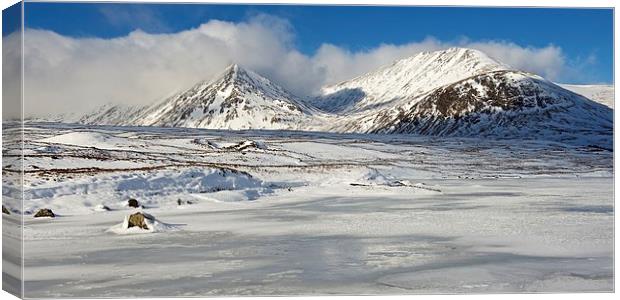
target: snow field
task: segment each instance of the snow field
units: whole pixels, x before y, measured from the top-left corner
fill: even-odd
[[[35,155],[26,160],[24,222],[26,291],[29,297],[63,297],[257,295],[533,292],[582,291],[609,291],[613,286],[613,163],[613,151],[542,141],[491,141],[467,139],[295,132],[236,132],[161,128],[73,127],[69,125],[31,124],[26,145]],[[126,227],[123,220],[139,210],[155,217],[148,230]],[[66,137],[77,131],[106,136],[96,147],[91,140],[67,142]],[[134,150],[128,160],[137,165],[118,166],[119,158],[128,156],[125,149],[134,142],[149,144],[164,151],[154,151],[152,147]],[[39,219],[31,217],[38,208],[51,208],[59,217]],[[144,207],[137,210],[126,206],[128,197],[137,198]],[[2,219],[8,227],[22,208],[17,206],[17,212]],[[100,169],[83,171],[90,164]],[[5,165],[5,173],[10,175],[12,166]]]

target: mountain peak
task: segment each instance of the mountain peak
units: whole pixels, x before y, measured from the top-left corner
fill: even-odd
[[[252,71],[245,69],[238,64],[233,63],[228,66],[212,80],[207,83],[219,82],[227,84],[237,85],[242,83],[257,84],[263,82],[270,82],[266,78]]]
[[[475,67],[482,67],[483,71],[494,69],[508,69],[508,66],[495,60],[482,51],[473,48],[455,47],[433,51],[422,52],[395,62],[394,64],[405,63],[412,63],[416,64],[421,61],[428,62],[439,66],[446,64],[453,68],[462,65],[472,65]]]
[[[217,75],[213,81],[217,81],[223,79],[231,80],[236,81],[242,77],[259,78],[264,78],[264,77],[250,70],[246,69],[240,65],[236,63],[231,63],[221,72]]]
[[[297,97],[269,79],[251,70],[244,68],[237,64],[232,64],[227,67],[223,73],[215,78],[210,84],[215,84],[219,86],[219,89],[226,93],[256,92],[265,96],[277,99],[290,99],[295,102],[296,105],[305,107]]]
[[[464,47],[448,47],[450,48],[438,49],[440,50],[424,51],[412,56],[420,55],[420,54],[424,55],[433,54],[456,55],[467,55],[465,54],[474,55],[487,56],[484,52],[477,49]]]
[[[223,75],[217,77],[224,77],[227,75],[233,75],[238,73],[244,71],[242,67],[241,67],[236,63],[231,63],[231,64],[227,66],[221,74]]]
[[[310,117],[311,109],[285,90],[266,78],[254,72],[243,68],[237,64],[231,64],[212,80],[200,82],[189,89],[143,111],[136,119],[136,123],[143,126],[160,126],[191,127],[221,129],[266,129],[270,128],[285,129],[296,129]]]
[[[484,52],[481,51],[473,48],[461,47],[452,47],[442,50],[438,50],[439,52],[443,52],[462,53],[473,53],[485,55]]]
[[[224,69],[225,71],[224,73],[234,72],[238,72],[241,68],[242,69],[237,63],[231,63]]]
[[[436,51],[419,53],[413,56],[396,61],[392,64],[375,71],[341,83],[323,88],[321,96],[314,101],[316,106],[326,111],[343,113],[377,108],[398,101],[413,101],[416,97],[439,87],[462,79],[492,71],[509,70],[508,66],[495,61],[479,50],[455,47]]]

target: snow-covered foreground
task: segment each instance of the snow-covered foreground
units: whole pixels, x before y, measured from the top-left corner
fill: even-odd
[[[431,138],[394,135],[352,135],[275,131],[239,132],[187,129],[92,127],[46,124],[28,124],[26,130],[25,171],[25,285],[27,297],[188,296],[227,295],[367,294],[613,291],[613,153],[599,148],[580,148],[536,141],[485,141],[473,139]],[[124,205],[130,197],[138,199],[146,212],[165,224],[153,232],[117,232],[117,228],[133,210]],[[41,208],[51,208],[59,217],[33,219],[32,214]],[[4,215],[5,227],[22,209],[14,203],[11,216]],[[4,164],[3,173],[10,174],[13,166]]]

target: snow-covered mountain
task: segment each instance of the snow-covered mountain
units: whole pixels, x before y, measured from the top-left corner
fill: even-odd
[[[614,106],[614,86],[612,85],[599,84],[593,85],[586,85],[564,84],[557,84],[562,87],[569,90],[581,95],[585,96],[585,97],[611,107],[613,110]]]
[[[355,120],[349,120],[335,125],[330,129],[345,132],[398,133],[443,136],[544,139],[583,145],[595,145],[612,147],[613,114],[610,108],[567,90],[541,77],[525,72],[505,70],[489,72],[464,79],[441,87],[412,99],[407,102],[362,115]]]
[[[235,64],[230,66],[219,76],[215,80],[200,82],[190,89],[164,101],[139,113],[132,125],[150,126],[183,127],[219,129],[297,129],[307,124],[315,111],[293,95],[269,80],[253,72],[242,68]]]
[[[269,80],[253,72],[234,64],[228,67],[218,76],[212,80],[201,81],[189,89],[164,100],[154,105],[138,108],[119,105],[113,106],[105,106],[80,119],[80,123],[91,124],[145,126],[178,127],[240,130],[245,129],[298,129],[312,123],[311,118],[320,114],[317,110],[308,106],[293,95]]]
[[[369,73],[341,83],[323,88],[320,96],[313,100],[314,105],[326,111],[342,114],[374,109],[385,106],[389,106],[404,99],[411,99],[442,86],[476,75],[492,71],[509,69],[509,67],[490,58],[485,54],[477,50],[462,48],[451,48],[443,51],[423,52],[411,57],[397,61],[390,65]]]
[[[451,48],[446,50],[421,53],[345,82],[323,88],[321,96],[305,101],[258,74],[235,65],[229,67],[213,80],[199,82],[193,87],[154,105],[141,108],[135,107],[107,106],[79,119],[80,123],[90,124],[177,127],[220,129],[282,129],[362,133],[392,133],[471,137],[549,139],[580,144],[611,145],[613,126],[613,110],[536,75],[517,70],[494,60],[476,49]]]
[[[134,119],[139,112],[145,108],[145,107],[140,106],[118,105],[106,104],[76,119],[72,123],[90,124],[109,125],[131,125],[130,121]]]
[[[324,89],[325,94],[315,100],[318,106],[339,115],[324,129],[328,131],[366,133],[391,133],[470,137],[515,138],[537,139],[542,138],[585,145],[593,144],[611,147],[613,126],[613,111],[607,107],[561,87],[537,75],[519,71],[493,60],[480,51],[470,49],[452,48],[447,50],[419,54],[413,57],[401,60],[379,70]]]

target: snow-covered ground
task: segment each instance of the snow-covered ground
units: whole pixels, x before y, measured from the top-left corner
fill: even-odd
[[[226,131],[195,129],[75,126],[31,123],[26,125],[24,231],[26,297],[62,297],[359,294],[526,292],[613,291],[613,152],[595,147],[578,147],[549,142],[420,137],[408,135],[370,135],[276,131]],[[150,232],[119,230],[128,215],[138,209],[157,218],[157,229]],[[5,180],[3,192],[12,215],[2,215],[6,227],[23,208],[9,199],[17,189]],[[8,150],[4,152],[3,178],[11,178],[17,168],[10,158],[20,152]],[[59,217],[36,219],[31,215],[41,208],[51,208]],[[136,209],[125,206],[128,198],[135,198],[145,207]]]

